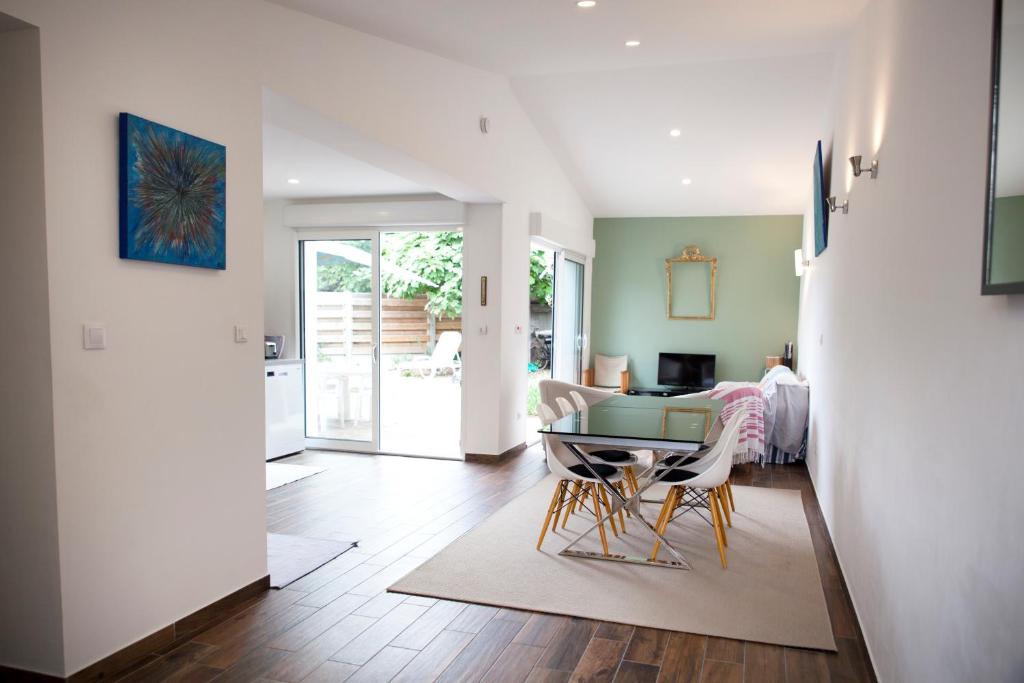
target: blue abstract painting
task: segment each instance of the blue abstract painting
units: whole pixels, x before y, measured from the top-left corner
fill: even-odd
[[[120,257],[215,269],[226,269],[225,226],[225,186],[226,150],[223,146],[127,113],[121,113],[119,118],[120,152]]]
[[[813,200],[815,248],[815,256],[820,256],[828,245],[829,214],[827,180],[825,176],[822,151],[822,142],[818,141],[815,154],[813,175]]]

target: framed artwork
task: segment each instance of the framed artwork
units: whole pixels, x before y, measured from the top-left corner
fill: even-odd
[[[818,140],[814,162],[814,174],[813,203],[814,222],[815,256],[820,256],[827,247],[828,243],[829,214],[828,205],[828,183],[824,170],[822,150],[822,143]]]
[[[225,186],[226,150],[224,146],[127,113],[119,115],[120,258],[224,270],[226,266],[225,228]]]

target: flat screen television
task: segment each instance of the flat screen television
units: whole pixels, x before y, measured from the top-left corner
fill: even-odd
[[[658,384],[664,386],[714,388],[715,384],[715,355],[701,354],[671,353],[659,353]]]

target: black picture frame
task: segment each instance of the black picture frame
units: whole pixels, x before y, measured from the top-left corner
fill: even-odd
[[[988,152],[989,167],[986,188],[986,210],[984,224],[984,242],[982,272],[981,295],[1024,294],[1024,280],[1014,282],[992,283],[991,276],[993,255],[992,248],[995,212],[995,186],[997,165],[1000,86],[1001,48],[1003,0],[993,0],[993,30],[991,72],[991,97],[990,106]]]

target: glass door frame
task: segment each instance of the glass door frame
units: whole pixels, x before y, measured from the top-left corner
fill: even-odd
[[[586,333],[586,257],[558,247],[555,251],[552,357],[552,378],[581,384],[585,358],[589,344],[589,339]],[[564,280],[568,273],[570,265],[579,267],[579,285],[578,290],[571,292],[567,290]],[[574,334],[570,341],[558,333],[565,330],[565,315],[574,315],[571,328]],[[562,376],[562,368],[558,366],[559,361],[571,358],[571,377]],[[559,348],[559,344],[572,343],[572,354],[564,353],[566,349]]]
[[[371,273],[370,277],[372,321],[371,328],[372,347],[371,354],[371,439],[364,441],[306,436],[306,447],[315,449],[370,453],[380,452],[380,319],[380,230],[374,229],[345,229],[301,230],[297,236],[299,261],[298,274],[298,320],[300,356],[303,360],[304,398],[305,411],[304,424],[308,424],[308,369],[306,359],[306,279],[305,242],[335,241],[340,242],[366,240],[371,242]]]

